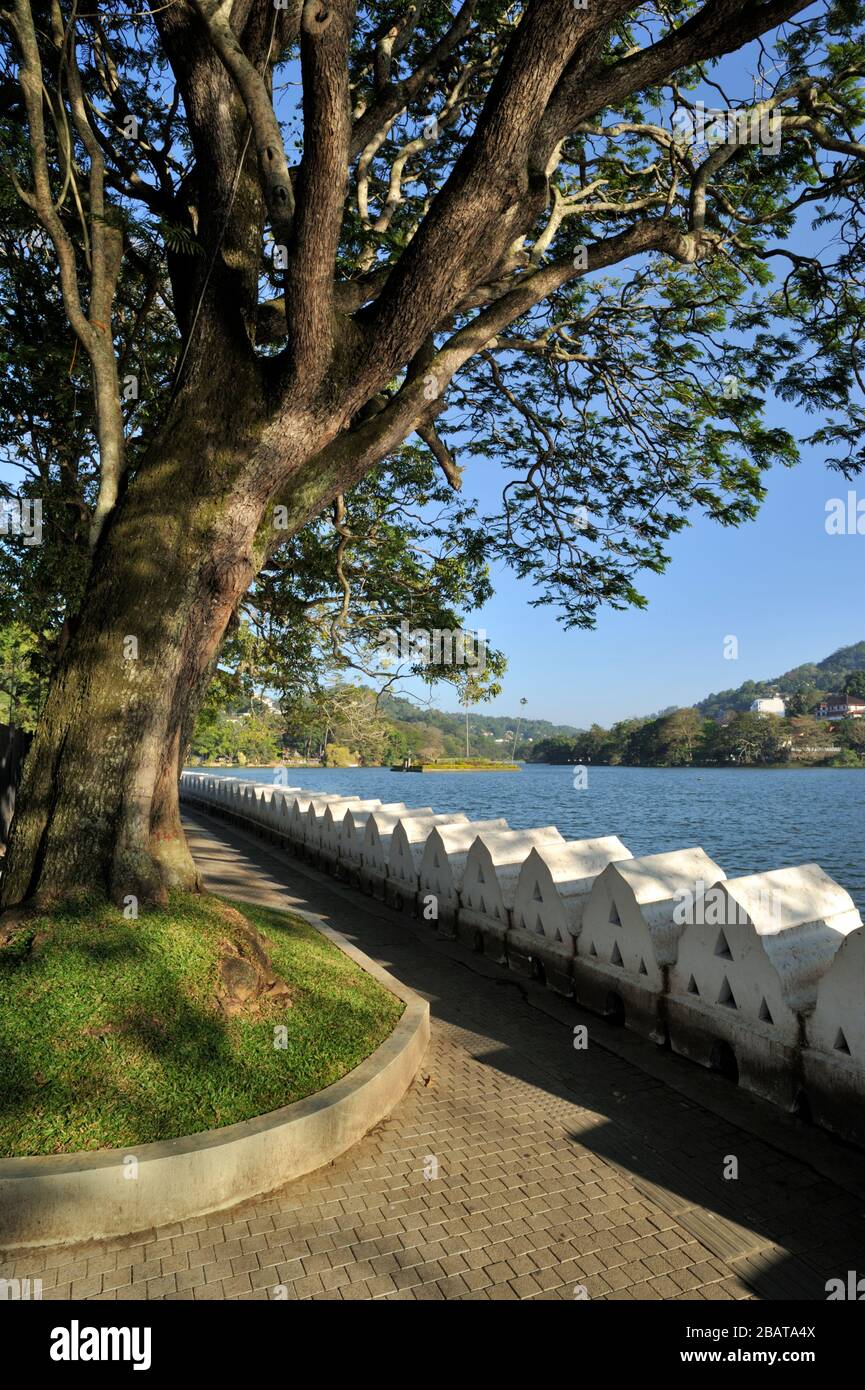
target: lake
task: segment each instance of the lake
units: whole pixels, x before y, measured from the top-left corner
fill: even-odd
[[[288,783],[308,789],[433,807],[434,811],[464,811],[472,820],[505,817],[516,830],[554,823],[567,840],[617,834],[635,856],[699,845],[732,876],[815,861],[848,891],[865,917],[865,771],[852,769],[692,769],[589,767],[585,789],[574,788],[574,767],[530,764],[517,773],[466,773],[404,774],[381,768],[327,769],[289,769]],[[276,774],[273,768],[190,769],[270,783]]]

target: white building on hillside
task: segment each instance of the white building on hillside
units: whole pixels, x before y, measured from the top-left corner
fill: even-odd
[[[786,710],[785,701],[779,695],[774,695],[770,697],[755,699],[750,706],[751,712],[785,718]]]

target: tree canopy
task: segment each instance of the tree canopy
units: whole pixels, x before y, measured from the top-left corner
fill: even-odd
[[[278,519],[268,529],[269,569],[260,587],[276,624],[290,619],[299,662],[347,625],[347,605],[377,577],[382,590],[360,615],[349,646],[373,613],[402,616],[412,580],[422,618],[421,579],[406,572],[405,542],[439,535],[426,507],[460,484],[459,454],[496,463],[503,475],[501,507],[483,516],[461,501],[449,516],[450,556],[435,568],[438,605],[467,606],[484,598],[483,563],[506,562],[536,585],[534,602],[554,603],[567,623],[592,624],[600,604],[640,603],[638,571],[665,566],[665,543],[698,509],[725,525],[754,515],[768,464],[795,460],[798,441],[763,421],[769,395],[821,416],[810,437],[848,474],[862,465],[860,431],[862,5],[850,3],[573,4],[427,3],[180,3],[149,9],[17,2],[0,11],[9,38],[1,99],[8,184],[3,199],[5,450],[51,504],[51,544],[38,556],[25,556],[28,586],[51,616],[78,601],[87,552],[137,468],[208,334],[238,337],[262,368],[261,389],[285,393],[307,367],[319,380],[340,353],[354,359],[357,388],[343,412],[353,454],[325,445],[312,512],[333,508],[328,543],[319,530],[281,537]],[[298,492],[287,457],[274,463],[273,496]],[[315,632],[293,621],[328,583]],[[361,526],[367,540],[352,583],[344,560]],[[280,595],[274,575],[293,575]]]
[[[22,790],[2,892],[8,902],[78,877],[151,893],[194,878],[181,832],[176,791],[180,762],[221,648],[244,617],[288,683],[326,661],[339,678],[375,667],[381,637],[395,626],[456,627],[487,591],[493,567],[509,564],[568,625],[591,626],[601,605],[643,604],[640,575],[666,567],[671,538],[698,516],[733,526],[755,515],[770,465],[796,462],[803,437],[848,478],[862,469],[863,4],[856,0],[578,0],[383,0],[172,0],[150,8],[59,0],[1,0],[0,136],[7,179],[0,206],[5,328],[3,450],[24,475],[11,508],[45,498],[51,536],[38,547],[4,523],[3,571],[14,576],[7,619],[28,622],[48,686]],[[503,654],[493,651],[485,672],[439,669],[476,697],[494,688]],[[474,503],[462,495],[465,461],[496,475]],[[88,768],[88,835],[79,834],[82,766]]]

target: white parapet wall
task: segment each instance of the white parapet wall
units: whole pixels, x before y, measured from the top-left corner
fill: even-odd
[[[865,1143],[865,927],[858,926],[846,935],[828,969],[819,980],[815,1008],[806,1018],[806,1047],[803,1052],[803,1087],[806,1113],[818,1123],[860,1143]]]
[[[288,818],[288,839],[297,852],[302,853],[309,827],[308,811],[313,808],[313,816],[321,814],[329,802],[336,802],[345,799],[337,795],[304,790],[292,798],[291,806]]]
[[[287,822],[293,799],[302,793],[299,788],[287,786],[281,783],[255,782],[251,780],[183,772],[180,784],[180,799],[227,816],[239,822],[254,826],[271,839],[284,842],[287,833]]]
[[[296,797],[306,794],[302,789],[283,787],[273,788],[273,792],[262,811],[262,821],[270,838],[285,847],[289,842],[289,829],[294,802]]]
[[[302,792],[300,788],[280,786],[269,789],[269,794],[265,793],[261,813],[261,823],[270,838],[278,840],[284,838],[287,832],[287,825],[294,797]]]
[[[357,885],[363,860],[363,854],[366,826],[371,816],[377,814],[379,826],[392,817],[391,825],[402,815],[413,814],[403,802],[381,803],[376,809],[349,808],[345,813],[339,827],[337,843],[337,875]]]
[[[865,1145],[865,929],[849,895],[814,863],[731,879],[700,847],[635,858],[617,836],[565,842],[554,825],[515,832],[503,818],[472,822],[465,815],[295,788],[269,782],[184,771],[180,785],[181,800],[265,835],[390,903],[399,911],[418,914],[487,956],[658,1042],[669,1042],[675,1052],[732,1077],[757,1094]]]
[[[725,878],[724,870],[698,846],[609,864],[596,879],[584,908],[574,964],[574,989],[577,1000],[595,1011],[617,1019],[649,1039],[660,1043],[666,1041],[664,1005],[670,967],[674,965],[689,906],[707,886]]]
[[[484,833],[475,839],[465,858],[459,897],[459,910],[456,927],[458,939],[476,951],[481,951],[500,964],[507,963],[506,936],[511,924],[511,915],[521,869],[532,849],[541,848],[546,852],[566,843],[555,825],[537,828]]]
[[[418,867],[418,913],[444,935],[454,936],[463,873],[470,848],[481,833],[502,833],[509,828],[506,819],[433,826],[423,850]]]
[[[630,858],[630,852],[617,836],[610,836],[532,848],[518,876],[506,946],[508,965],[519,973],[544,979],[558,992],[568,996],[573,992],[573,966],[576,940],[580,931],[583,912],[595,880],[609,863]]]
[[[297,787],[288,787],[281,784],[270,784],[256,783],[257,799],[257,818],[259,823],[269,828],[273,825],[278,809],[278,802],[299,794],[301,789]]]
[[[414,912],[417,898],[419,868],[428,837],[434,828],[450,824],[468,825],[468,818],[460,813],[455,815],[437,814],[426,817],[408,816],[397,821],[390,836],[382,838],[383,847],[386,838],[389,842],[386,874],[384,882],[384,897],[386,902],[399,910]]]
[[[820,978],[831,964],[846,935],[862,924],[850,896],[816,864],[803,865],[732,879],[707,888],[694,904],[694,919],[684,928],[671,978],[667,1009],[672,1049],[700,1063],[737,1076],[741,1085],[789,1110],[795,1110],[801,1087],[800,1056],[805,1016],[815,1009]]]
[[[317,852],[318,862],[325,867],[331,868],[337,862],[339,837],[344,817],[347,811],[353,809],[359,811],[373,811],[382,805],[380,799],[348,799],[344,801],[328,803],[322,815],[317,818],[318,826],[317,838],[308,840],[308,849],[312,844]]]
[[[214,778],[199,774],[184,773],[181,778],[180,787],[181,798],[203,807],[219,807],[226,813],[240,811],[240,794],[246,785],[242,779],[230,778]]]
[[[361,865],[357,877],[358,886],[365,892],[384,900],[385,896],[392,834],[399,820],[413,819],[434,821],[439,818],[449,819],[448,814],[438,817],[429,806],[409,809],[401,813],[385,813],[381,808],[369,816],[364,827],[361,850]],[[456,815],[454,819],[468,820],[466,816]]]

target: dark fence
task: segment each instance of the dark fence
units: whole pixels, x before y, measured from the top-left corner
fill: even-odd
[[[0,725],[0,844],[6,845],[14,811],[16,792],[22,764],[31,740],[32,734],[10,726]]]

